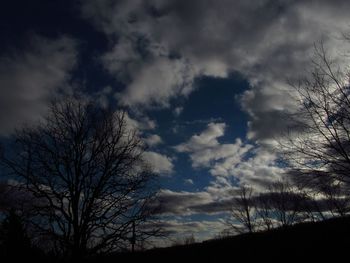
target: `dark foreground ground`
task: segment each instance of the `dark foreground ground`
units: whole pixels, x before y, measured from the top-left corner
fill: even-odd
[[[321,222],[315,223],[306,223],[295,225],[291,227],[272,230],[273,231],[241,235],[218,240],[212,240],[192,245],[153,249],[147,251],[131,253],[119,253],[104,257],[99,256],[98,258],[87,260],[84,262],[93,263],[132,262],[181,262],[190,260],[196,262],[238,262],[254,260],[260,262],[305,262],[306,260],[310,262],[326,261],[333,262],[350,262],[350,217],[344,218],[336,218]],[[33,253],[31,257],[27,257],[20,262],[61,262],[56,258],[38,257]],[[11,259],[0,258],[0,262],[18,262]]]
[[[345,218],[338,218],[316,223],[305,223],[282,229],[277,229],[267,232],[249,234],[245,234],[218,240],[212,240],[201,243],[185,246],[181,246],[166,248],[162,248],[131,254],[120,254],[111,256],[102,260],[101,258],[94,262],[150,262],[155,261],[168,262],[181,262],[185,260],[211,262],[242,262],[242,260],[258,260],[264,262],[272,261],[275,262],[288,262],[292,260],[298,262],[304,262],[306,259],[311,262],[316,262],[321,259],[322,261],[326,260],[332,262],[350,262],[350,217]]]

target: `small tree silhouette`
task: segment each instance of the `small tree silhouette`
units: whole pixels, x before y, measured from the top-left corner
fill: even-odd
[[[29,254],[29,249],[30,251],[31,245],[30,240],[25,230],[25,228],[21,218],[12,208],[4,220],[1,226],[1,236],[3,253],[5,258],[11,258],[13,259],[17,258],[22,257]]]
[[[239,190],[238,195],[234,197],[230,217],[226,220],[226,224],[233,228],[236,232],[240,233],[249,232],[254,232],[255,228],[255,221],[256,217],[254,200],[253,195],[253,188],[246,186],[242,186]]]
[[[196,242],[194,234],[192,234],[189,236],[184,238],[184,244],[187,245],[194,244]]]

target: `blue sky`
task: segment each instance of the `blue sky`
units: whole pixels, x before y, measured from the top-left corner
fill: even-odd
[[[274,143],[289,126],[288,115],[297,110],[288,83],[308,74],[315,42],[322,40],[330,55],[341,64],[345,61],[344,53],[347,47],[338,36],[349,30],[348,10],[350,6],[347,1],[280,1],[178,0],[122,0],[78,1],[62,0],[40,1],[4,0],[0,9],[0,135],[4,143],[18,126],[35,122],[45,113],[49,99],[61,92],[79,91],[91,97],[102,106],[109,105],[126,109],[131,123],[150,146],[146,156],[160,176],[162,192],[159,197],[169,205],[162,213],[167,219],[169,229],[180,234],[193,232],[200,238],[207,238],[223,230],[222,218],[229,211],[229,202],[239,184],[250,184],[261,191],[268,182],[280,179],[283,174],[273,147]]]
[[[176,176],[164,179],[164,187],[174,190],[199,190],[206,186],[211,179],[207,169],[192,169],[190,160],[186,154],[177,154],[171,147],[179,144],[189,139],[192,135],[201,133],[207,126],[210,122],[223,122],[227,124],[226,133],[220,139],[221,143],[228,142],[232,142],[236,138],[240,138],[245,139],[245,135],[247,130],[247,116],[242,110],[238,99],[244,90],[248,88],[248,84],[238,74],[233,74],[228,78],[223,79],[206,77],[197,81],[196,86],[196,90],[188,96],[184,102],[180,104],[183,109],[179,116],[175,116],[173,109],[151,111],[147,114],[153,119],[157,120],[158,125],[157,130],[158,134],[163,138],[164,143],[170,147],[166,152],[176,155],[175,166],[175,170]],[[185,182],[187,178],[197,183],[191,184]]]

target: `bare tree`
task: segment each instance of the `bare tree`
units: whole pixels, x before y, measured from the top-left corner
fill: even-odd
[[[249,232],[253,232],[255,228],[255,213],[254,209],[255,207],[253,201],[254,201],[253,196],[253,188],[247,186],[243,186],[239,189],[238,196],[234,197],[231,211],[230,216],[227,220],[226,223],[238,233]]]
[[[305,220],[314,222],[327,219],[326,218],[325,212],[326,208],[323,204],[323,200],[318,199],[318,193],[313,189],[301,188],[298,190],[302,193],[301,194],[303,201],[303,208],[305,216]]]
[[[151,216],[149,205],[156,193],[154,181],[155,177],[143,160],[144,145],[135,131],[128,129],[123,111],[103,110],[89,101],[68,97],[65,101],[53,102],[44,121],[37,126],[20,130],[13,138],[13,143],[1,157],[1,163],[12,175],[16,176],[20,186],[35,197],[35,216],[32,221],[42,234],[50,237],[54,240],[57,247],[73,258],[77,259],[89,253],[108,252],[128,244],[134,225],[136,229]],[[154,234],[156,230],[149,228],[143,231],[143,236]]]
[[[315,46],[315,58],[313,62],[313,68],[310,77],[302,79],[298,83],[293,85],[297,95],[296,99],[299,109],[292,118],[296,124],[280,142],[284,159],[290,167],[290,173],[297,184],[303,186],[308,192],[313,191],[311,195],[323,198],[324,202],[315,201],[314,204],[319,216],[324,219],[324,209],[326,205],[331,214],[343,216],[348,212],[349,206],[350,174],[350,97],[349,72],[329,56],[322,43]],[[322,207],[318,206],[322,203]]]
[[[318,185],[321,181],[330,185],[338,185],[340,182],[349,186],[350,180],[350,97],[349,73],[342,70],[339,65],[330,56],[329,57],[322,43],[315,48],[316,58],[313,62],[314,67],[310,77],[302,79],[297,84],[293,84],[297,95],[296,100],[299,106],[299,110],[293,117],[295,125],[285,138],[279,143],[283,150],[285,159],[292,169],[293,174],[297,180],[302,181],[305,187],[313,187]]]
[[[344,216],[349,212],[350,206],[350,200],[348,196],[348,189],[346,186],[344,189],[343,183],[342,183],[338,181],[337,184],[323,185],[321,188],[321,192],[325,197],[325,201],[327,210],[330,211],[333,216]]]
[[[172,240],[171,246],[175,247],[176,246],[186,246],[197,243],[194,235],[192,232],[192,234],[180,237],[176,237],[176,238]]]
[[[184,238],[184,244],[186,245],[190,245],[196,243],[196,240],[194,235],[192,232],[192,234]]]
[[[301,208],[303,198],[293,190],[293,186],[286,182],[279,181],[271,184],[269,188],[269,192],[265,198],[267,198],[269,203],[270,208],[272,211],[272,218],[278,221],[281,226],[285,227],[301,221],[300,214],[302,207]]]
[[[255,207],[257,216],[260,221],[260,229],[271,230],[274,226],[273,209],[269,196],[263,195],[265,194],[261,194],[255,197]]]

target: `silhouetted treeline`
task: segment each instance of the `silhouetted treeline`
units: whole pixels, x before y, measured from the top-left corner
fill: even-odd
[[[199,243],[191,243],[165,248],[157,248],[144,251],[111,253],[107,255],[101,254],[87,258],[84,262],[92,263],[103,262],[108,263],[124,261],[132,262],[137,261],[149,262],[147,261],[162,262],[165,260],[197,260],[207,262],[214,262],[222,259],[239,260],[243,258],[246,260],[253,259],[276,261],[280,262],[288,259],[301,260],[309,259],[316,260],[320,258],[333,261],[343,259],[348,256],[348,244],[350,233],[350,218],[346,216],[339,218],[333,218],[318,222],[301,223],[290,226],[254,233],[249,233],[232,236],[228,236],[210,240]],[[17,248],[15,255],[11,254],[9,258],[2,254],[1,256],[2,262],[14,262],[15,259],[28,260],[36,260],[33,262],[64,262],[64,259],[53,255],[49,253],[42,253],[33,247],[25,254]]]
[[[303,222],[314,222],[319,221],[333,217],[341,217],[349,214],[350,204],[350,198],[336,186],[332,186],[325,187],[326,192],[303,188],[298,188],[295,184],[280,181],[269,184],[268,190],[259,192],[248,186],[243,186],[237,191],[235,196],[232,201],[232,207],[231,212],[226,222],[231,229],[233,234],[251,232],[257,232],[280,227],[284,227]]]
[[[348,243],[350,232],[350,217],[343,217],[324,220],[326,221],[303,223],[294,225],[256,233],[249,233],[228,237],[218,239],[214,239],[199,243],[163,248],[158,248],[136,253],[119,253],[105,257],[99,257],[95,259],[91,259],[91,262],[100,262],[111,263],[117,261],[135,262],[139,261],[150,262],[163,262],[166,260],[171,260],[177,262],[183,260],[191,260],[201,262],[207,262],[230,261],[230,262],[254,260],[273,262],[281,262],[294,260],[297,262],[307,260],[314,262],[319,259],[332,261],[341,261],[348,257]]]

